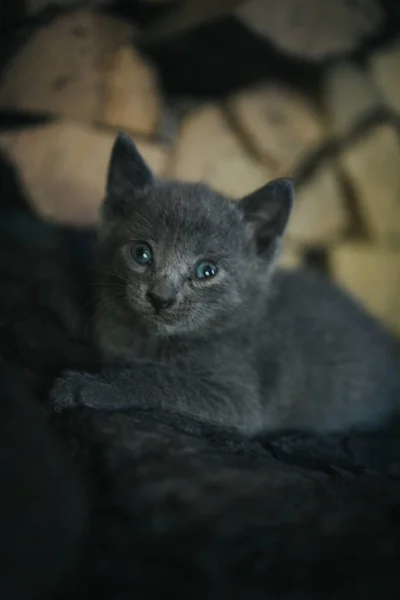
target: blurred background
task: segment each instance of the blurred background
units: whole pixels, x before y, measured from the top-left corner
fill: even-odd
[[[400,3],[396,0],[112,0],[0,0],[0,153],[14,166],[31,205],[44,219],[80,226],[96,225],[98,207],[103,198],[107,163],[116,132],[123,130],[130,133],[157,174],[163,177],[204,181],[236,199],[277,176],[288,175],[295,179],[296,197],[281,263],[285,268],[309,267],[324,273],[356,297],[391,330],[400,336]]]

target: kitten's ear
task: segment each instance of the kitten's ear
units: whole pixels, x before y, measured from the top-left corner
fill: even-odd
[[[117,137],[112,150],[109,164],[107,180],[106,197],[104,208],[108,216],[121,214],[134,198],[134,194],[147,186],[155,183],[156,179],[151,170],[137,148],[134,142],[125,133],[120,133]]]
[[[286,227],[290,214],[293,202],[293,185],[291,179],[280,178],[270,182],[264,186],[241,200],[239,204],[245,215],[245,219],[253,225],[253,229],[259,251],[261,252],[270,246],[271,242],[282,236]]]

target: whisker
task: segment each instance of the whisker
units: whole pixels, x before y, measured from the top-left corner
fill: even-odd
[[[127,283],[128,281],[125,277],[117,273],[110,271],[103,271],[103,274],[108,275],[115,278],[119,279],[124,282]]]

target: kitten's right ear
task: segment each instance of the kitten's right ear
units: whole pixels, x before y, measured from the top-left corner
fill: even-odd
[[[283,234],[289,218],[293,202],[293,185],[291,180],[286,178],[279,178],[274,180],[242,199],[239,203],[244,214],[247,222],[252,225],[253,234],[256,241],[258,250],[260,254],[270,247],[272,243],[279,239]]]
[[[134,199],[135,192],[139,191],[145,187],[155,183],[155,177],[133,141],[130,137],[121,132],[117,137],[112,150],[108,171],[106,193],[106,197],[103,208],[106,216],[111,217],[122,216],[131,203]]]

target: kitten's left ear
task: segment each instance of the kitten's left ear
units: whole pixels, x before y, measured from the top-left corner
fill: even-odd
[[[135,192],[139,191],[145,187],[155,183],[156,179],[146,162],[140,153],[136,145],[130,137],[121,132],[117,137],[112,150],[109,164],[107,180],[106,198],[104,203],[103,210],[109,217],[114,216],[122,215],[134,199]]]
[[[270,182],[264,186],[241,200],[239,204],[245,215],[245,219],[249,222],[253,224],[255,237],[259,251],[261,252],[269,246],[272,241],[282,236],[286,227],[292,207],[294,194],[292,180],[284,178],[279,178]]]
[[[111,191],[115,191],[115,188],[127,187],[132,190],[138,190],[154,182],[155,178],[151,170],[140,153],[136,145],[130,137],[124,133],[120,133],[117,137],[112,150],[108,171],[107,192]]]

